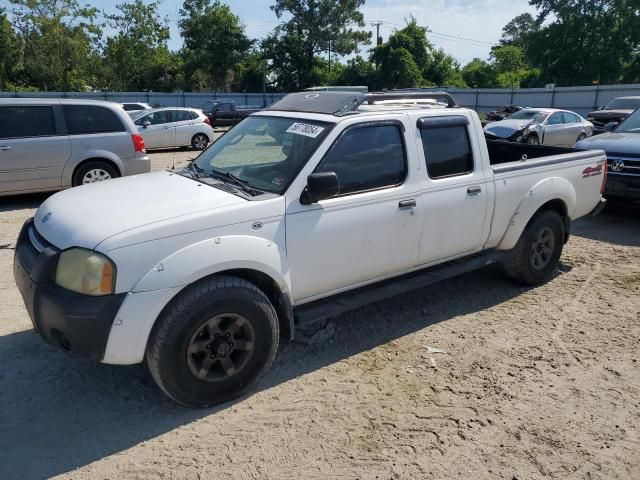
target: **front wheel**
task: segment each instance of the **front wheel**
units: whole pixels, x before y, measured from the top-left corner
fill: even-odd
[[[540,142],[537,136],[535,135],[531,135],[527,138],[526,142],[527,144],[532,145],[540,145]]]
[[[563,248],[564,226],[561,216],[556,211],[543,211],[535,216],[523,232],[517,244],[509,253],[503,264],[507,276],[527,285],[536,285],[547,281],[556,269]]]
[[[202,150],[206,149],[209,143],[209,138],[204,134],[200,133],[193,136],[191,143],[192,148],[196,150]]]
[[[174,401],[189,407],[206,407],[229,401],[245,393],[272,364],[278,347],[279,327],[277,315],[269,299],[254,285],[240,278],[225,276],[220,276],[203,280],[188,288],[176,297],[160,316],[149,339],[146,356],[150,371],[158,386]]]
[[[586,139],[587,137],[588,136],[584,133],[581,133],[577,139],[576,143]]]

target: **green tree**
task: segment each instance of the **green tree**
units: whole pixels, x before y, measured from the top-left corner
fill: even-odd
[[[531,4],[540,11],[536,22],[543,27],[526,34],[526,54],[531,64],[541,69],[541,82],[551,82],[561,85],[580,85],[596,83],[615,83],[624,78],[625,73],[640,45],[639,13],[640,5],[638,0],[530,0]]]
[[[463,88],[467,86],[462,75],[459,64],[454,57],[448,54],[442,49],[437,49],[432,52],[423,71],[423,76],[426,82],[433,85]]]
[[[76,0],[10,0],[14,6],[13,13],[18,31],[23,43],[23,64],[25,81],[44,90],[83,90],[91,87],[95,79],[90,71],[101,32],[100,26],[96,23],[97,9],[82,5]]]
[[[461,74],[465,82],[469,87],[476,88],[487,88],[494,87],[495,85],[493,66],[488,62],[475,57],[473,60],[463,67]]]
[[[19,64],[20,48],[20,42],[16,33],[6,15],[4,10],[0,8],[0,89],[6,89],[15,84],[17,79],[16,77]]]
[[[330,52],[337,58],[356,52],[361,44],[369,44],[371,33],[356,28],[365,26],[363,14],[358,9],[364,4],[364,0],[276,0],[271,8],[279,19],[289,18],[284,24],[276,28],[264,44],[266,50],[271,53],[282,85],[291,85],[298,89],[314,85],[319,75],[318,64],[323,62],[316,57]],[[285,78],[285,65],[291,67],[288,71],[292,78]]]
[[[375,77],[376,73],[375,66],[369,61],[357,55],[355,58],[349,59],[342,69],[335,83],[339,85],[366,86],[372,91],[375,87]]]
[[[400,88],[421,86],[425,83],[421,72],[426,68],[433,47],[427,39],[427,28],[418,25],[416,19],[411,17],[404,28],[394,31],[386,42],[374,48],[371,55],[371,59],[377,66],[377,88]]]
[[[491,55],[493,59],[493,69],[495,73],[495,81],[498,87],[505,88],[520,88],[525,80],[537,77],[539,73],[537,69],[531,68],[527,63],[523,49],[514,45],[504,45],[493,48]]]
[[[244,55],[248,54],[253,42],[246,36],[244,27],[241,23],[239,17],[232,12],[228,5],[222,3],[218,0],[185,0],[180,13],[181,17],[179,24],[184,41],[184,47],[182,53],[185,64],[185,72],[187,84],[190,88],[198,90],[212,88],[225,90],[229,88],[237,74],[237,67]]]
[[[539,24],[530,13],[525,13],[517,16],[504,26],[502,30],[502,37],[500,40],[500,45],[514,45],[526,49],[529,42],[529,35],[539,30]]]
[[[116,6],[118,13],[106,16],[108,25],[116,32],[114,36],[108,38],[104,50],[105,72],[107,76],[107,84],[110,88],[133,91],[148,90],[172,90],[176,85],[180,72],[179,58],[168,50],[167,41],[170,37],[168,18],[160,18],[158,11],[159,1],[146,4],[141,0],[135,0],[128,3],[123,3]]]

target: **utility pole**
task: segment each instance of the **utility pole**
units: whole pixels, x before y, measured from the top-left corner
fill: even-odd
[[[329,40],[328,59],[328,83],[331,84],[331,44],[331,40]]]
[[[384,23],[381,21],[377,21],[375,22],[371,22],[371,25],[376,27],[376,46],[379,46],[382,42],[381,43],[380,32],[380,26]]]

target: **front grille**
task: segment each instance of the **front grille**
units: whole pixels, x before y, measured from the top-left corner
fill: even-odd
[[[49,242],[38,232],[33,223],[28,226],[27,234],[30,241],[32,245],[38,252],[42,252],[46,248],[51,248],[55,250],[58,249]]]
[[[615,175],[636,176],[640,176],[640,158],[632,158],[623,156],[609,155],[608,158],[608,170],[609,174]]]

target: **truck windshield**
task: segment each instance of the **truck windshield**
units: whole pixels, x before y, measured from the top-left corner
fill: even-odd
[[[548,112],[543,112],[532,110],[522,110],[509,116],[508,119],[523,120],[530,120],[532,119],[541,124],[548,115]]]
[[[221,137],[199,156],[193,163],[201,174],[216,177],[229,174],[249,187],[263,191],[281,194],[302,168],[330,130],[331,124],[308,120],[277,117],[257,116],[247,118],[234,127]]]
[[[640,133],[640,109],[638,109],[625,120],[615,129],[615,133]]]

